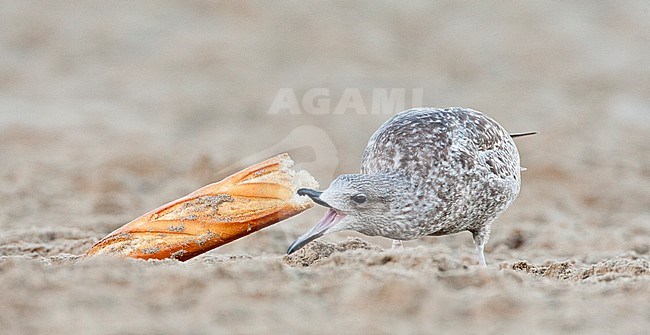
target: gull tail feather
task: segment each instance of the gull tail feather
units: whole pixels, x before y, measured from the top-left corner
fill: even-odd
[[[527,136],[539,134],[538,133],[537,131],[529,131],[531,132],[513,133],[509,135],[513,138],[514,138]]]

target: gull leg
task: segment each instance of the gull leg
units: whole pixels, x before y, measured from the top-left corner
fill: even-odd
[[[487,242],[489,238],[489,230],[483,230],[481,231],[473,231],[472,233],[478,256],[479,266],[484,267],[486,266],[486,262],[484,254],[484,247]]]
[[[392,240],[392,245],[391,250],[402,250],[404,249],[403,244],[401,240]]]
[[[479,266],[484,267],[486,266],[486,263],[484,253],[484,245],[477,245],[476,248],[478,253],[479,265]]]

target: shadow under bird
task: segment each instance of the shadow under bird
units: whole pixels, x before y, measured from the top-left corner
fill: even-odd
[[[471,232],[477,249],[479,264],[485,267],[484,247],[488,240],[493,221],[511,205],[520,191],[520,156],[512,138],[535,134],[536,132],[510,134],[498,123],[483,113],[471,109],[455,108],[415,108],[398,113],[383,124],[372,136],[363,154],[360,174],[344,174],[337,177],[325,191],[301,188],[297,194],[309,196],[314,202],[328,208],[327,213],[312,229],[297,239],[288,249],[288,254],[295,252],[310,242],[326,234],[346,230],[353,230],[369,236],[380,236],[393,239],[394,245],[400,245],[402,240],[411,240],[426,236],[441,236],[467,231]]]

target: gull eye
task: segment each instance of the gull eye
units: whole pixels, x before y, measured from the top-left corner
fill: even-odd
[[[360,193],[352,196],[351,197],[351,201],[352,199],[355,203],[360,204],[365,203],[367,200],[366,194]]]

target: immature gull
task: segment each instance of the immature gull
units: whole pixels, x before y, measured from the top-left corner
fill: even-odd
[[[360,174],[346,174],[338,176],[324,192],[308,189],[299,189],[298,194],[310,196],[316,203],[330,208],[324,217],[308,232],[296,240],[288,249],[289,255],[324,234],[351,229],[366,235],[392,238],[399,246],[402,240],[410,240],[425,236],[441,236],[466,231],[471,231],[478,252],[479,264],[485,267],[484,246],[488,240],[492,223],[514,201],[520,190],[520,158],[512,137],[528,135],[534,132],[511,135],[493,119],[475,110],[454,107],[450,108],[415,108],[401,112],[384,123],[371,137],[363,155]]]

